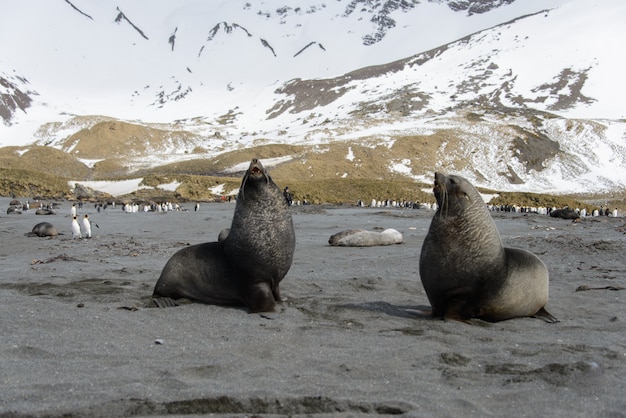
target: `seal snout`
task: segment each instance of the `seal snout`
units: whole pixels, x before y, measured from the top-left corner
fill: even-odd
[[[433,192],[437,201],[438,205],[441,207],[447,205],[447,189],[446,185],[448,177],[444,174],[439,172],[435,172]]]
[[[445,186],[446,180],[447,180],[447,176],[444,174],[439,172],[435,172],[434,181],[434,186],[435,188]]]

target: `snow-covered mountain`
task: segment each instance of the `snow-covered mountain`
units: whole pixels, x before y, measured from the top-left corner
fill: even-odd
[[[103,120],[100,115],[167,130],[190,132],[195,140],[172,141],[159,152],[137,156],[137,161],[152,164],[190,157],[190,151],[200,146],[210,156],[257,143],[260,138],[278,143],[318,145],[336,141],[392,144],[397,137],[416,136],[423,140],[445,130],[451,139],[440,143],[434,161],[416,153],[387,163],[391,170],[428,182],[434,169],[460,172],[481,185],[504,190],[563,191],[626,188],[626,84],[621,81],[625,61],[620,46],[626,38],[626,4],[620,0],[589,1],[585,0],[379,0],[225,1],[34,0],[3,4],[0,20],[0,36],[4,39],[0,63],[0,145],[46,144],[71,152],[76,148],[76,133]],[[352,157],[358,170],[358,156]]]

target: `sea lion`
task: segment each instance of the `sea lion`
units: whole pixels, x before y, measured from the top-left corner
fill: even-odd
[[[58,236],[59,234],[57,229],[51,223],[47,222],[42,222],[35,225],[30,233],[26,235],[33,236],[45,237],[54,236]]]
[[[153,297],[157,306],[170,306],[172,299],[185,298],[203,303],[225,305],[246,305],[251,312],[272,312],[275,308],[275,303],[281,300],[279,285],[291,266],[295,249],[295,236],[291,214],[281,191],[264,168],[259,160],[253,159],[242,180],[229,233],[222,241],[199,244],[184,248],[173,255],[166,264],[155,286]]]
[[[546,266],[536,255],[525,250],[503,247],[499,232],[480,194],[465,178],[435,172],[434,193],[438,206],[423,244],[420,257],[419,266],[421,280],[432,307],[432,316],[466,321],[474,317],[493,322],[518,317],[540,317],[548,322],[558,322],[544,309],[548,299],[549,274]]]
[[[381,246],[399,244],[403,242],[403,238],[401,233],[394,229],[390,228],[380,232],[363,230],[359,229],[355,230],[348,230],[340,232],[331,236],[328,241],[331,246],[341,246],[360,247]]]

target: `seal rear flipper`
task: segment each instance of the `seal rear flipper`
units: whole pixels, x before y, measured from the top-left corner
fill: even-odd
[[[450,291],[446,292],[446,304],[442,316],[444,320],[455,320],[463,322],[467,322],[473,318],[480,318],[483,314],[482,310],[479,306],[478,296],[474,287],[470,286],[466,286],[448,290]]]
[[[533,315],[533,317],[541,319],[548,323],[555,323],[560,322],[557,318],[552,315],[543,307],[538,311],[538,312]]]

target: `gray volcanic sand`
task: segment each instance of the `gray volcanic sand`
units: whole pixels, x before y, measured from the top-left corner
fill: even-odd
[[[297,243],[293,267],[280,285],[285,301],[273,315],[250,314],[242,308],[189,304],[167,309],[150,308],[150,295],[163,266],[173,253],[187,245],[216,240],[220,229],[230,226],[234,204],[201,204],[200,211],[175,212],[125,214],[119,207],[98,213],[91,204],[81,210],[100,226],[91,240],[72,240],[68,201],[52,216],[5,214],[9,199],[0,199],[1,335],[0,415],[7,416],[153,416],[173,414],[364,416],[368,414],[422,416],[544,416],[593,417],[626,416],[626,290],[597,289],[577,292],[577,287],[626,287],[626,238],[623,218],[596,218],[577,223],[534,214],[493,213],[505,245],[528,249],[542,257],[551,274],[549,311],[562,321],[553,325],[530,317],[496,323],[443,321],[420,316],[414,311],[430,307],[417,273],[419,252],[434,212],[426,210],[386,209],[314,206],[292,207]],[[395,228],[405,236],[404,244],[369,248],[331,247],[326,242],[333,233],[355,228]],[[34,224],[49,221],[64,235],[52,238],[26,237]]]

